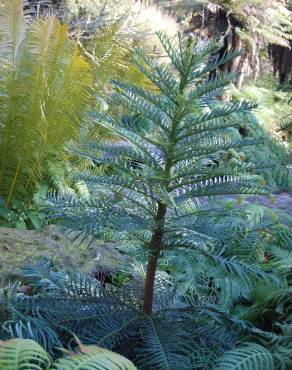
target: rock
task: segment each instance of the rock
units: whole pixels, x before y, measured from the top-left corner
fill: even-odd
[[[19,266],[29,263],[32,263],[40,257],[45,257],[52,258],[60,267],[73,268],[83,272],[91,272],[96,270],[96,266],[105,266],[113,270],[126,262],[127,257],[119,252],[112,243],[106,243],[102,241],[96,241],[88,246],[87,242],[77,243],[79,242],[73,242],[71,237],[61,229],[55,225],[51,225],[42,230],[22,230],[0,227],[0,277],[4,277],[16,271]]]

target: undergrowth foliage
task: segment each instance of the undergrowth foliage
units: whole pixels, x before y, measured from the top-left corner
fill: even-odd
[[[145,272],[142,265],[125,265],[126,277],[121,285],[105,283],[106,271],[100,281],[78,273],[61,271],[49,260],[40,260],[37,264],[23,267],[18,273],[17,282],[0,288],[0,313],[2,327],[1,338],[17,337],[35,340],[54,356],[57,348],[64,346],[76,349],[79,345],[76,335],[84,344],[93,344],[120,352],[135,361],[139,369],[238,369],[248,370],[287,369],[291,364],[291,290],[291,275],[290,266],[292,259],[289,249],[292,239],[291,230],[272,214],[246,208],[245,213],[233,211],[229,213],[220,212],[220,224],[216,230],[209,215],[210,207],[205,214],[202,205],[200,209],[207,221],[198,223],[196,231],[203,233],[208,223],[213,232],[214,254],[224,262],[223,256],[228,257],[229,262],[220,267],[197,250],[189,248],[167,251],[161,259],[160,269],[156,272],[154,312],[151,316],[141,313],[143,301],[141,294]],[[235,255],[242,261],[242,265],[236,264],[231,258]],[[261,261],[268,251],[269,255],[268,261]],[[269,276],[260,270],[269,270]],[[250,266],[247,272],[244,266]],[[239,343],[243,337],[245,342]]]
[[[102,370],[100,369],[122,370],[136,370],[136,368],[129,360],[119,355],[104,349],[93,346],[86,347],[80,344],[79,353],[67,353],[65,357],[56,361],[53,363],[49,354],[37,343],[28,339],[13,339],[6,341],[0,341],[0,365],[2,369],[10,370],[17,369],[51,370],[75,370],[80,369],[81,365],[83,369]]]
[[[210,301],[199,302],[192,296],[174,295],[164,282],[163,274],[159,273],[154,290],[160,295],[156,302],[158,310],[152,316],[141,313],[141,302],[138,298],[139,286],[133,279],[121,288],[110,285],[103,287],[103,283],[77,273],[68,274],[55,270],[50,261],[42,261],[38,264],[24,269],[19,280],[33,288],[29,296],[19,293],[15,285],[1,292],[1,304],[10,302],[6,309],[7,320],[3,327],[2,336],[34,339],[51,353],[62,344],[74,346],[75,339],[72,332],[85,344],[93,344],[117,351],[133,359],[139,369],[178,369],[205,368],[212,355],[212,365],[214,365],[217,357],[235,344],[236,330],[233,322]]]

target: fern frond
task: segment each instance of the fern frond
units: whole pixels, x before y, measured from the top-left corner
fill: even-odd
[[[0,342],[0,367],[5,370],[22,369],[31,369],[40,370],[49,369],[51,362],[50,357],[40,345],[34,341],[27,339],[11,339],[11,340]]]
[[[68,370],[79,369],[81,365],[83,369],[94,369],[99,370],[103,369],[122,370],[137,370],[133,363],[124,357],[116,353],[94,346],[84,346],[79,343],[80,353],[76,354],[72,353],[66,355],[52,364],[50,356],[34,341],[27,339],[13,339],[4,342],[0,342],[0,367],[7,370],[17,369],[38,370],[55,370],[59,369]]]
[[[219,358],[217,367],[214,369],[219,370],[227,370],[231,369],[246,370],[252,370],[256,369],[261,370],[275,370],[273,358],[271,354],[268,350],[261,346],[257,344],[253,343],[246,343],[246,344],[228,351],[220,358]]]
[[[54,370],[62,369],[65,370],[78,370],[82,365],[82,369],[86,369],[99,370],[103,369],[120,370],[137,370],[133,363],[124,357],[116,353],[109,351],[105,349],[94,346],[81,346],[81,354],[73,354],[67,355],[63,358],[56,361],[53,365],[51,369]]]
[[[95,78],[95,85],[101,95],[105,96],[108,89],[108,82],[112,79],[120,81],[130,81],[144,86],[151,87],[151,83],[147,80],[131,62],[133,53],[133,35],[127,30],[126,21],[121,20],[115,20],[112,24],[107,25],[101,29],[97,29],[96,33],[91,37],[89,41],[85,39],[82,48],[85,55],[91,64],[92,65]]]
[[[188,351],[187,345],[184,345],[182,338],[179,338],[179,333],[174,330],[167,322],[149,317],[142,324],[142,337],[145,343],[141,349],[137,349],[138,364],[141,369],[155,368],[157,370],[177,368],[185,369],[189,369],[191,365],[187,355]]]

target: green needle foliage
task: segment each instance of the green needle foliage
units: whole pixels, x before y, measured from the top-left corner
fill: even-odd
[[[134,85],[116,82],[116,94],[113,95],[111,103],[121,106],[130,113],[121,121],[106,114],[100,114],[95,117],[99,125],[106,127],[121,138],[120,142],[110,143],[87,142],[70,150],[74,153],[110,167],[111,171],[109,175],[97,176],[87,173],[81,173],[79,177],[92,186],[93,200],[84,203],[71,199],[52,199],[52,206],[53,217],[61,219],[67,226],[79,229],[80,232],[97,238],[104,229],[119,230],[141,238],[141,232],[145,237],[145,246],[149,255],[145,282],[143,310],[147,314],[151,314],[153,302],[153,289],[158,260],[163,248],[173,248],[179,241],[179,234],[183,238],[183,229],[180,224],[186,215],[184,211],[189,200],[197,197],[224,194],[251,194],[263,192],[260,178],[252,173],[255,169],[253,165],[246,164],[242,166],[225,163],[219,164],[218,160],[226,149],[243,147],[254,144],[253,140],[240,138],[234,126],[240,123],[236,116],[241,112],[247,112],[254,108],[255,104],[244,101],[237,103],[218,102],[215,98],[230,82],[230,76],[224,76],[212,81],[205,81],[204,77],[208,72],[236,56],[237,52],[225,56],[223,60],[213,64],[203,64],[209,54],[217,48],[217,44],[196,45],[194,40],[184,39],[180,35],[176,41],[172,41],[163,34],[159,34],[160,40],[173,65],[172,70],[139,52],[135,55],[134,62],[139,69],[156,87],[158,92],[154,93]],[[104,189],[105,200],[94,200],[94,196]],[[198,234],[194,246],[199,245],[204,250],[204,242],[200,242],[201,238]]]
[[[127,269],[127,278],[119,287],[106,281],[106,269],[100,281],[75,272],[66,273],[57,269],[50,260],[41,260],[37,264],[24,267],[18,277],[20,282],[0,288],[0,309],[2,325],[1,336],[5,338],[16,337],[34,339],[53,355],[57,348],[75,344],[77,336],[83,343],[101,346],[121,353],[132,359],[140,369],[217,369],[226,366],[251,370],[265,366],[276,369],[285,369],[290,367],[291,361],[289,340],[291,336],[289,321],[289,288],[279,289],[281,285],[274,279],[274,286],[266,281],[264,274],[254,277],[255,267],[249,273],[231,258],[224,263],[225,269],[217,266],[197,251],[185,248],[180,254],[176,251],[166,251],[176,259],[176,264],[166,266],[171,275],[160,270],[156,272],[155,293],[155,312],[150,316],[140,311],[144,300],[141,291],[144,281],[144,269],[129,265]],[[220,227],[231,230],[228,238],[237,240],[243,250],[242,254],[243,260],[256,259],[248,249],[254,237],[252,230],[246,234],[245,228],[234,228],[231,217],[227,218]],[[284,249],[279,248],[270,256],[271,262],[267,267],[272,271],[271,276],[282,276],[285,281],[284,270],[288,275],[290,254]],[[252,325],[257,319],[262,320],[268,315],[273,318],[273,309],[280,321],[275,323],[275,333]],[[273,232],[274,226],[269,226],[263,223],[256,222],[254,228]],[[242,337],[251,342],[256,340],[261,344],[237,345]],[[286,238],[282,234],[286,229],[278,230],[278,240],[289,241],[288,233]],[[209,227],[217,234],[210,218],[205,214],[205,218],[210,222]],[[71,362],[64,359],[57,362],[63,365]],[[265,267],[264,263],[257,262],[258,268]],[[217,257],[224,261],[223,251]],[[78,358],[72,357],[72,362],[77,363]],[[282,260],[286,255],[287,267]],[[204,222],[200,229],[201,234],[204,230]],[[243,321],[237,318],[244,313]],[[256,300],[250,308],[252,298]],[[252,223],[242,218],[242,222]],[[229,239],[223,249],[230,244]],[[181,269],[175,272],[172,267]],[[284,334],[278,334],[280,328]],[[272,321],[267,317],[269,325]],[[217,359],[222,355],[217,365]]]

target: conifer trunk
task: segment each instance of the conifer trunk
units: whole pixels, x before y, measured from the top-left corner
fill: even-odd
[[[161,203],[158,203],[158,208],[155,220],[155,226],[149,246],[149,256],[148,260],[146,276],[144,290],[144,295],[143,310],[145,314],[150,315],[152,312],[153,300],[155,277],[159,257],[162,246],[162,241],[164,230],[164,225],[165,217],[167,206]]]

